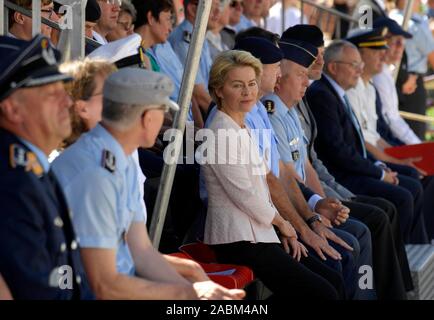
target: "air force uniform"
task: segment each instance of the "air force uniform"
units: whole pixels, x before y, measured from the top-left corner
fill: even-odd
[[[171,34],[168,39],[171,44],[174,51],[178,56],[182,64],[185,65],[187,59],[187,55],[191,40],[193,30],[193,26],[188,20],[184,20],[180,25],[175,28]],[[209,73],[211,68],[212,62],[209,45],[206,39],[203,44],[197,77],[196,83],[203,83],[206,89],[208,88]]]
[[[138,169],[131,155],[126,155],[121,145],[103,125],[99,124],[62,153],[53,163],[54,170],[58,174],[61,185],[76,214],[73,220],[83,248],[101,248],[116,249],[117,255],[116,259],[118,272],[129,275],[133,275],[135,271],[134,264],[127,242],[128,231],[133,223],[145,223],[137,176]],[[104,99],[129,105],[172,105],[168,98],[174,86],[166,76],[153,72],[136,68],[124,68],[110,75],[105,82],[103,92]]]
[[[47,157],[38,147],[6,130],[0,128],[0,202],[2,207],[0,211],[0,270],[15,299],[76,299],[93,298],[83,268],[79,252],[79,241],[75,234],[71,221],[72,213],[59,186],[56,178],[50,168]],[[3,60],[0,65],[0,100],[6,99],[16,89],[43,85],[59,81],[66,81],[69,77],[60,73],[57,67],[58,59],[60,54],[51,49],[48,38],[37,36],[30,41],[26,41],[0,36],[0,54]]]

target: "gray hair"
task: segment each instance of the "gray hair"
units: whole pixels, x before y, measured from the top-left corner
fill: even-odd
[[[147,109],[145,105],[127,104],[117,102],[104,98],[103,97],[103,102],[102,119],[111,126],[119,130],[124,130],[130,128],[134,123],[143,113]]]
[[[345,40],[335,40],[325,49],[324,54],[324,70],[327,74],[328,70],[328,66],[330,63],[341,59],[343,54],[343,50],[346,48],[352,48],[356,50],[358,50],[356,46],[350,42]]]
[[[134,6],[131,2],[130,0],[123,0],[121,5],[120,12],[125,12],[131,15],[132,17],[132,22],[134,23],[136,20],[137,15],[137,11]]]

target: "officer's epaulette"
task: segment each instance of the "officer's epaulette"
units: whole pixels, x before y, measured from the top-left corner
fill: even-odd
[[[102,166],[110,172],[112,173],[115,171],[116,167],[116,160],[114,154],[108,150],[104,149],[102,155]]]
[[[264,105],[268,114],[273,114],[275,111],[275,104],[273,100],[265,100],[264,103]]]
[[[188,43],[192,42],[191,41],[192,34],[188,31],[186,29],[183,33],[183,40],[187,42]]]
[[[16,168],[23,168],[25,172],[33,172],[36,176],[40,177],[43,173],[43,169],[34,153],[25,149],[24,147],[18,144],[11,144],[9,148],[10,148],[9,159],[10,166],[15,169]]]

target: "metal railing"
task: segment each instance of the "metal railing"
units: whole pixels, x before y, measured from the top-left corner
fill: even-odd
[[[342,37],[341,22],[346,21],[350,23],[355,23],[359,21],[350,15],[341,12],[335,9],[319,4],[314,1],[310,0],[300,0],[300,10],[301,12],[300,23],[304,23],[306,17],[304,12],[305,6],[312,6],[314,9],[313,13],[308,17],[308,21],[314,20],[315,24],[321,29],[326,31],[330,31],[333,37],[338,39]],[[329,26],[333,27],[330,30]]]
[[[47,25],[60,32],[59,42],[57,47],[62,53],[63,59],[64,61],[83,58],[85,54],[85,43],[88,43],[98,47],[98,42],[84,36],[85,10],[87,0],[56,0],[55,2],[66,6],[67,10],[72,10],[72,11],[68,18],[72,18],[72,22],[70,24],[71,28],[63,28],[60,23],[41,17],[41,0],[32,0],[32,9],[27,9],[19,6],[7,0],[0,0],[0,34],[7,34],[9,27],[9,10],[13,10],[27,16],[32,18],[32,34],[33,36],[41,32],[41,24]]]

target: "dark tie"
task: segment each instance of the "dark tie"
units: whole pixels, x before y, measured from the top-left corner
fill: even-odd
[[[367,153],[364,141],[363,133],[362,132],[361,127],[355,114],[354,113],[350,103],[345,93],[343,96],[345,103],[346,110],[349,115],[354,126],[355,127],[359,137],[360,143],[362,147],[363,156],[366,160],[367,156]]]

